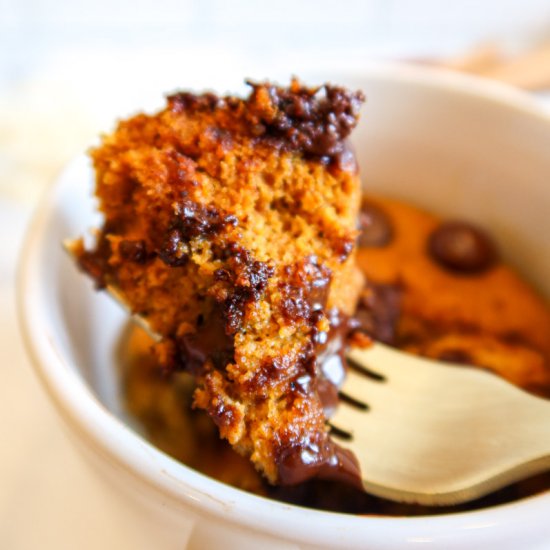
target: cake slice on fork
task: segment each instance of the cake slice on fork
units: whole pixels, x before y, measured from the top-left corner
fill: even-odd
[[[86,249],[81,239],[71,245],[81,267],[101,287],[114,287],[125,303],[162,338],[155,348],[166,370],[185,369],[197,378],[193,405],[206,411],[236,450],[249,458],[271,483],[294,484],[316,476],[361,483],[356,458],[331,441],[326,422],[337,401],[337,390],[345,374],[343,353],[354,324],[350,322],[364,281],[354,261],[361,188],[354,156],[345,139],[356,125],[363,95],[330,85],[306,89],[295,79],[287,89],[267,83],[249,83],[252,91],[246,99],[182,92],[169,96],[166,108],[154,115],[139,114],[123,122],[91,152],[96,173],[96,192],[104,218],[93,249]]]

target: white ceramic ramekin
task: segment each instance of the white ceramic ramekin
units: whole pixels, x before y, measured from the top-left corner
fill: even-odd
[[[207,478],[158,451],[133,430],[118,404],[113,352],[125,315],[108,299],[94,292],[89,281],[75,270],[60,248],[62,239],[78,235],[96,223],[91,195],[92,177],[87,160],[81,157],[67,168],[43,201],[30,230],[22,256],[18,294],[24,335],[37,372],[56,407],[80,445],[108,478],[114,490],[126,496],[127,509],[146,510],[152,529],[162,530],[163,547],[212,548],[346,548],[393,549],[418,547],[450,549],[550,549],[550,493],[546,493],[514,503],[475,512],[416,518],[358,517],[308,510],[253,496]],[[490,228],[509,260],[550,295],[550,116],[532,100],[507,88],[456,75],[400,66],[372,67],[354,75],[314,75],[317,82],[328,79],[363,89],[369,99],[354,139],[365,185],[369,190],[401,198],[453,217],[470,219]]]

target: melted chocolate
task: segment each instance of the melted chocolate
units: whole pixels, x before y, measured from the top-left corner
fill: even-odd
[[[331,329],[327,334],[323,344],[318,344],[316,352],[312,351],[309,357],[307,372],[296,377],[290,385],[291,390],[297,390],[304,395],[316,393],[321,402],[326,417],[330,418],[337,408],[339,400],[338,391],[344,380],[347,369],[346,359],[344,353],[344,340],[350,330],[348,322],[335,326],[331,324]]]
[[[222,283],[223,287],[214,292],[214,296],[220,307],[226,323],[226,332],[233,335],[241,328],[246,308],[249,303],[260,300],[269,280],[274,275],[274,269],[266,263],[254,259],[248,250],[231,243],[227,248],[219,253],[227,258],[227,267],[218,269],[213,275],[217,282]]]
[[[373,338],[379,341],[390,345],[395,344],[397,324],[401,311],[401,291],[398,286],[390,284],[380,284],[370,283],[368,287],[363,293],[360,299],[354,318],[356,329],[366,333]]]
[[[325,337],[317,333],[316,326],[323,314],[328,297],[332,273],[326,266],[318,263],[317,258],[312,256],[299,263],[285,268],[285,276],[286,282],[279,287],[283,296],[281,310],[288,323],[296,323],[306,320],[310,325],[313,332],[313,341],[318,344]]]
[[[177,339],[178,348],[180,359],[179,363],[187,370],[196,375],[201,372],[207,360],[211,360],[215,368],[222,369],[229,363],[233,361],[234,353],[234,341],[232,336],[227,334],[224,320],[219,310],[216,308],[205,323],[201,317],[197,323],[197,330],[193,333],[186,334]]]
[[[148,253],[145,242],[144,240],[122,240],[119,245],[119,253],[123,259],[140,264],[146,263],[153,255]]]
[[[211,206],[204,206],[184,198],[175,205],[173,216],[158,254],[163,262],[172,267],[179,267],[185,265],[189,258],[189,242],[194,238],[207,238],[222,231],[228,225],[237,225],[238,221],[235,216],[226,214]]]
[[[431,255],[440,265],[455,272],[463,274],[477,274],[488,269],[496,262],[497,256],[496,247],[491,239],[485,232],[469,223],[460,221],[443,222],[431,235],[428,244],[428,248]]]
[[[215,301],[214,311],[206,318],[198,317],[196,332],[185,335],[178,339],[178,344],[180,359],[179,363],[192,372],[198,373],[209,358],[215,367],[221,369],[234,360],[234,335],[241,326],[247,304],[260,299],[267,285],[269,279],[273,274],[273,269],[264,262],[254,260],[250,252],[231,243],[226,250],[220,251],[221,255],[228,257],[227,266],[214,272],[214,280],[223,286],[212,294]],[[228,223],[226,218],[223,223]]]
[[[253,89],[248,101],[251,117],[257,128],[258,137],[274,138],[279,141],[288,149],[300,151],[309,156],[332,160],[342,155],[346,148],[343,142],[356,125],[361,105],[365,101],[362,92],[351,92],[343,88],[326,84],[320,88],[308,88],[300,86],[297,80],[293,80],[289,88],[278,87],[272,84],[247,82]]]
[[[189,92],[179,92],[167,97],[169,109],[176,113],[183,112],[187,110],[196,111],[212,111],[223,106],[224,104],[224,98],[220,98],[212,92],[208,92],[200,95]]]
[[[279,465],[279,474],[281,485],[295,485],[314,478],[339,481],[357,487],[362,487],[360,468],[357,460],[352,452],[339,446],[330,439],[326,439],[320,444],[313,442],[304,442],[281,453]]]
[[[307,320],[311,326],[313,347],[307,355],[308,361],[305,374],[296,378],[291,386],[298,389],[303,394],[315,394],[322,404],[325,415],[328,419],[334,412],[338,404],[338,390],[345,378],[346,362],[344,354],[345,342],[351,330],[355,329],[357,324],[336,309],[327,310],[326,306],[329,292],[330,274],[327,270],[317,265],[316,260],[312,257],[309,263],[300,266],[293,274],[289,273],[289,280],[300,279],[301,286],[286,285],[284,290],[287,294],[286,315],[293,320]],[[279,481],[284,485],[292,485],[313,478],[337,480],[358,487],[362,486],[359,465],[352,453],[341,448],[327,436],[320,444],[304,441],[282,450],[279,456]],[[324,315],[328,316],[330,329],[326,331],[318,330],[317,323]]]
[[[379,207],[368,201],[364,201],[361,210],[359,217],[359,228],[361,232],[359,236],[357,244],[361,247],[382,247],[388,245],[393,238],[394,234],[393,226],[387,214]]]
[[[326,378],[319,377],[316,382],[315,386],[315,390],[321,402],[326,417],[328,418],[334,414],[339,402],[338,391],[338,387]]]
[[[225,109],[242,112],[246,132],[249,136],[284,150],[299,152],[309,158],[333,165],[339,169],[356,172],[357,168],[354,156],[346,140],[357,123],[360,109],[365,98],[361,91],[352,92],[344,88],[326,84],[318,88],[306,88],[294,79],[289,87],[280,87],[267,82],[261,83],[247,82],[252,88],[250,95],[246,100],[229,97],[219,97],[212,93],[207,93],[199,95],[188,92],[181,92],[168,97],[168,107],[172,112],[193,111],[203,111],[212,112],[217,109]]]

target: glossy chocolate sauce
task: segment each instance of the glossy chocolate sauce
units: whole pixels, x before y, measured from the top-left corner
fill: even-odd
[[[325,439],[321,444],[309,441],[304,442],[282,454],[279,463],[279,476],[282,485],[295,485],[311,479],[320,479],[338,481],[358,488],[362,487],[360,467],[356,458],[351,451],[344,449],[329,439]]]
[[[297,277],[301,282],[299,286],[288,285],[285,289],[287,296],[285,306],[286,314],[293,319],[307,319],[311,327],[313,345],[307,371],[299,380],[302,391],[321,401],[327,420],[333,414],[338,404],[338,391],[345,377],[346,363],[344,352],[348,336],[357,325],[335,308],[327,310],[328,293],[330,289],[331,273],[322,266],[317,265],[315,258],[309,258],[309,262],[298,268],[297,273],[287,275],[291,282]],[[279,480],[282,485],[294,485],[313,478],[336,480],[359,487],[361,483],[360,469],[357,460],[351,452],[340,447],[325,433],[320,441],[305,440],[293,443],[290,447],[282,449],[278,458]],[[325,314],[329,321],[329,330],[325,332],[317,329],[318,320]]]

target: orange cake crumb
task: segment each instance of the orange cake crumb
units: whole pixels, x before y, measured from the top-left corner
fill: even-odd
[[[374,220],[368,235],[371,242],[359,240],[358,262],[374,288],[395,289],[399,294],[399,305],[390,336],[391,343],[407,351],[435,359],[480,366],[491,370],[513,383],[541,394],[550,395],[550,309],[547,302],[509,265],[498,258],[496,247],[481,230],[463,221],[447,222],[434,215],[400,201],[379,197],[369,197],[364,200],[363,211]],[[435,238],[453,230],[456,238],[462,239],[454,262],[449,264],[450,254],[429,246]]]
[[[354,261],[361,190],[354,158],[345,140],[356,123],[363,94],[328,85],[315,89],[304,88],[295,80],[288,89],[266,84],[253,84],[248,99],[182,92],[169,96],[166,108],[155,115],[140,114],[124,121],[92,151],[100,207],[105,219],[94,250],[85,251],[81,242],[76,248],[82,268],[101,286],[111,286],[119,291],[134,312],[144,317],[162,339],[156,350],[166,369],[183,369],[197,377],[193,405],[206,411],[235,450],[248,457],[270,482],[292,484],[314,476],[360,478],[355,458],[332,442],[327,430],[325,408],[336,398],[336,385],[323,370],[324,358],[341,355],[349,328],[347,320],[354,310],[364,280]]]

